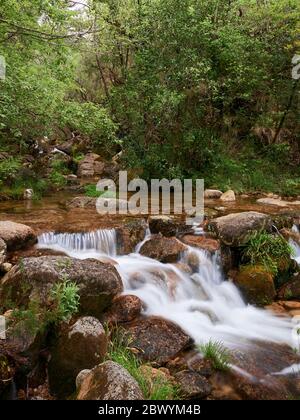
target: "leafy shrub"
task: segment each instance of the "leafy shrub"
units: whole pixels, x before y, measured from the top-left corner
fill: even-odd
[[[0,181],[4,181],[10,178],[14,178],[12,177],[18,172],[21,167],[21,163],[19,159],[14,157],[8,157],[7,159],[0,161]]]
[[[255,232],[250,237],[243,251],[243,259],[247,261],[252,265],[259,265],[264,266],[266,270],[276,275],[277,275],[281,267],[288,266],[291,257],[294,251],[287,241],[280,235],[274,235],[263,232]]]
[[[199,345],[198,348],[205,358],[211,361],[214,369],[224,371],[228,370],[230,366],[231,356],[229,351],[222,343],[218,341],[215,342],[211,340],[208,343]]]
[[[49,176],[49,178],[52,184],[57,187],[63,187],[65,186],[67,182],[63,174],[62,175],[59,171],[53,170],[52,170]]]
[[[63,114],[61,118],[61,124],[69,127],[73,131],[78,131],[84,135],[89,136],[95,145],[110,146],[117,142],[116,133],[117,127],[110,117],[108,112],[105,108],[91,102],[81,103],[69,101],[65,103]]]

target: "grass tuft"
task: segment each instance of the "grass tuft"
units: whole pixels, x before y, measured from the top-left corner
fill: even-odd
[[[211,340],[208,343],[199,345],[198,347],[199,351],[203,354],[204,358],[210,360],[212,363],[213,368],[217,370],[226,371],[230,369],[231,356],[230,352],[222,343],[218,341],[215,342]]]

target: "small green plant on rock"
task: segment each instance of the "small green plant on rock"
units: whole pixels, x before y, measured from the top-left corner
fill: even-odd
[[[31,300],[27,308],[18,308],[13,311],[11,330],[15,332],[18,335],[28,334],[33,335],[43,331],[51,324],[56,324],[60,322],[68,322],[73,315],[78,312],[80,298],[78,293],[79,289],[77,285],[66,278],[62,283],[55,284],[50,291],[49,296],[51,304],[50,306],[42,305],[38,299]]]
[[[249,265],[259,265],[264,266],[266,270],[275,275],[283,268],[288,266],[291,258],[294,252],[292,248],[286,240],[280,235],[269,234],[266,232],[255,232],[250,236],[243,253],[243,259],[248,261]]]
[[[208,343],[199,345],[198,347],[199,351],[203,354],[204,358],[210,360],[212,363],[213,368],[217,370],[226,371],[230,369],[231,356],[230,352],[222,343],[218,341],[215,342],[211,340]]]
[[[130,347],[131,343],[130,338],[124,329],[116,328],[110,341],[108,350],[107,359],[115,362],[124,367],[138,383],[144,395],[145,399],[150,400],[171,400],[179,398],[179,394],[178,387],[167,377],[162,374],[158,374],[156,377],[151,377],[152,367],[148,364],[143,364],[139,358],[134,353],[134,349]]]
[[[51,290],[50,295],[54,302],[54,310],[52,311],[53,317],[53,322],[69,321],[72,316],[79,311],[79,304],[80,298],[78,293],[80,288],[74,283],[65,278],[62,283],[55,284]]]

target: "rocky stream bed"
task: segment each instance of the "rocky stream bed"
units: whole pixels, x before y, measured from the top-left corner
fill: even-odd
[[[140,369],[151,383],[159,374],[178,387],[182,399],[295,399],[300,397],[300,358],[297,353],[296,321],[300,315],[300,278],[297,260],[300,256],[299,209],[297,203],[280,205],[269,201],[277,198],[240,197],[233,201],[220,201],[206,192],[205,222],[195,230],[187,228],[181,220],[173,217],[104,217],[95,213],[94,200],[62,193],[38,202],[26,201],[0,203],[0,240],[1,260],[0,307],[7,324],[6,339],[0,339],[0,394],[2,399],[144,399],[145,395],[138,382],[123,366],[109,359],[108,347],[116,328],[122,328],[130,339],[130,350],[141,362]],[[262,231],[280,236],[291,244],[295,252],[274,276],[261,267],[242,267],[242,252],[250,233]],[[46,329],[29,328],[23,317],[16,318],[15,309],[29,315],[34,302],[36,311],[51,313],[53,303],[49,297],[55,285],[63,283],[66,279],[76,285],[80,304],[78,312],[65,322],[47,324]],[[221,343],[231,352],[228,369],[217,369],[212,360],[205,356],[197,347],[209,342]]]

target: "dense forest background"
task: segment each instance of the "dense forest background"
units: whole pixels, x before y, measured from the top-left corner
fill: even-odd
[[[300,194],[299,82],[292,78],[292,59],[300,50],[300,4],[298,0],[88,0],[77,1],[57,0],[2,0],[0,6],[0,55],[6,59],[6,79],[0,82],[0,150],[6,153],[0,163],[0,181],[3,185],[8,178],[20,171],[20,156],[30,154],[35,141],[46,136],[56,142],[62,142],[72,137],[88,140],[90,149],[104,156],[108,159],[122,150],[122,164],[147,179],[185,177],[204,178],[208,187],[233,188],[237,191],[274,191],[285,195]],[[74,161],[81,159],[80,148],[72,151]]]

